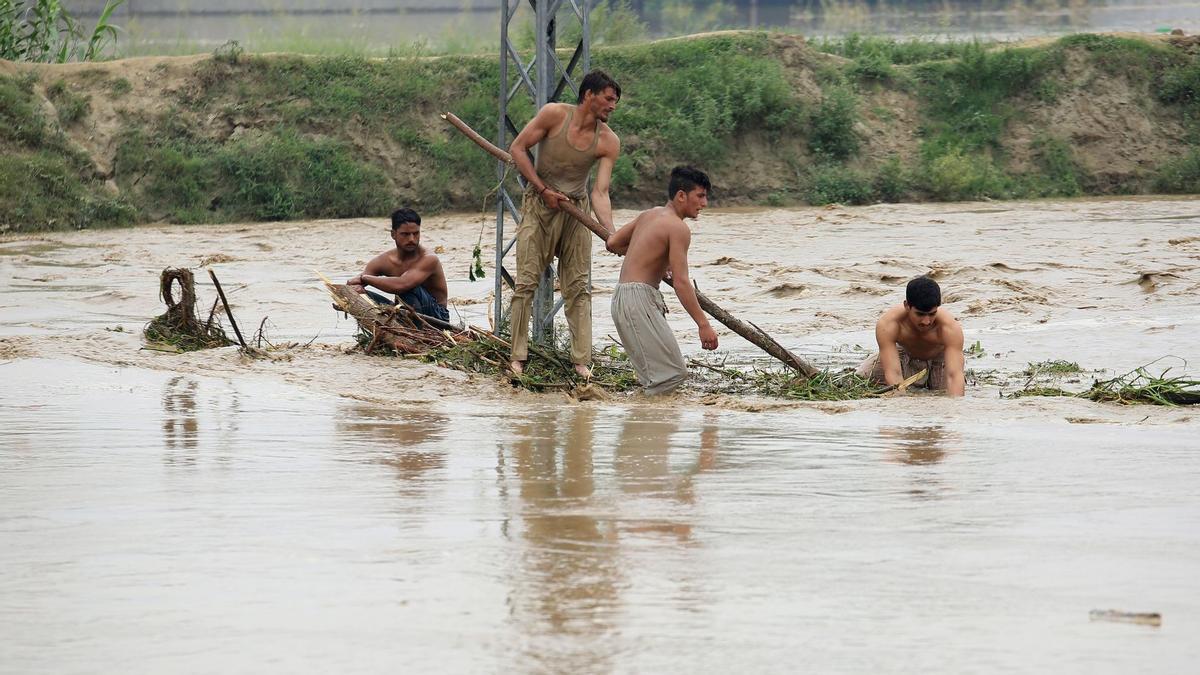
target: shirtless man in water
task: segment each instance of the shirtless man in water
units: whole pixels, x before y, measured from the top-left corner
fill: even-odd
[[[929,369],[926,378],[913,386],[924,386],[931,390],[943,390],[953,397],[963,396],[965,387],[963,346],[964,338],[961,326],[951,313],[941,307],[941,291],[936,281],[923,275],[908,282],[905,302],[885,311],[877,322],[876,331],[879,352],[866,360],[858,367],[858,374],[879,383],[890,385],[898,384],[923,369]]]
[[[702,348],[709,350],[717,349],[718,338],[701,308],[688,274],[687,254],[692,234],[683,218],[697,218],[707,203],[707,194],[711,186],[708,176],[695,168],[681,166],[671,170],[667,204],[643,212],[609,238],[605,247],[611,252],[625,257],[611,304],[611,313],[620,338],[646,394],[653,395],[669,393],[686,381],[688,370],[673,334],[665,318],[666,308],[658,284],[668,273],[680,303],[697,324]]]
[[[365,288],[370,286],[395,295],[421,314],[445,321],[449,321],[447,283],[443,268],[438,257],[420,245],[420,217],[413,209],[401,208],[391,215],[391,235],[396,247],[378,255],[367,264],[362,274],[348,280],[347,284],[381,304],[400,304]]]

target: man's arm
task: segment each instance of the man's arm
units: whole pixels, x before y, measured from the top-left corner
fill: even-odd
[[[612,133],[611,142],[605,143],[605,151],[600,157],[596,178],[591,195],[591,205],[598,221],[611,232],[615,229],[613,223],[611,202],[609,193],[612,171],[619,153],[620,145],[618,138]]]
[[[965,391],[965,369],[963,349],[964,345],[964,338],[961,327],[957,322],[950,320],[953,325],[945,327],[948,333],[945,345],[944,359],[947,395],[954,397],[964,396]]]
[[[386,252],[377,256],[367,263],[362,273],[348,280],[346,284],[351,286],[360,294],[365,292],[362,277],[368,275],[377,275],[386,270],[386,260],[388,253]]]
[[[565,195],[549,187],[538,175],[529,155],[529,150],[543,140],[563,118],[558,105],[548,104],[542,107],[535,116],[521,131],[510,145],[509,150],[517,169],[526,180],[538,193],[548,208],[557,209],[559,201],[567,199]]]
[[[898,335],[898,327],[895,321],[888,318],[886,314],[878,320],[876,328],[876,337],[879,349],[878,359],[884,376],[885,385],[898,385],[904,378],[898,350],[896,344],[896,339]]]
[[[618,230],[606,240],[606,249],[610,252],[623,257],[627,252],[633,235],[646,212],[643,212]]]
[[[718,345],[718,338],[700,306],[688,274],[687,252],[689,248],[691,234],[687,226],[681,222],[672,228],[669,234],[669,268],[673,278],[673,287],[680,302],[684,308],[697,324],[702,348],[708,350],[716,349]]]
[[[372,286],[384,291],[396,294],[403,293],[424,284],[427,279],[433,274],[439,264],[437,257],[431,254],[424,257],[399,277],[374,275],[365,273],[361,275],[363,284]]]

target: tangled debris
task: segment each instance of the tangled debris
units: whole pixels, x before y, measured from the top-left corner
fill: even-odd
[[[196,296],[193,272],[186,268],[166,268],[160,276],[160,296],[168,310],[147,323],[142,333],[149,343],[169,346],[179,351],[189,351],[228,346],[234,344],[226,335],[222,327],[214,319],[216,302],[203,324],[199,319],[195,307]],[[175,299],[173,289],[175,285],[179,286],[179,300]]]

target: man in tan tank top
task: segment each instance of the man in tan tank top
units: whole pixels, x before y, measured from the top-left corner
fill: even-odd
[[[509,146],[515,165],[527,181],[522,208],[522,219],[517,231],[517,273],[510,314],[512,336],[511,369],[520,375],[528,356],[528,334],[533,297],[543,270],[557,256],[558,276],[571,338],[571,360],[578,375],[590,378],[591,348],[591,294],[588,285],[592,248],[591,233],[558,207],[567,200],[585,212],[591,208],[600,224],[613,231],[611,204],[609,194],[612,170],[621,146],[618,138],[606,123],[621,95],[620,86],[605,73],[597,70],[586,74],[580,85],[577,105],[549,103],[542,107]],[[599,164],[589,197],[587,186],[590,170]],[[528,151],[536,145],[538,149],[536,166],[529,160]]]

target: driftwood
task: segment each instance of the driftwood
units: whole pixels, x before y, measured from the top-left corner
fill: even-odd
[[[720,307],[697,289],[696,294],[701,309],[734,332],[775,358],[807,377],[817,374],[819,369],[792,353],[765,332],[755,326],[739,319]],[[498,160],[513,165],[513,160],[510,154],[486,140],[453,113],[447,112],[440,116]],[[605,242],[613,233],[598,222],[569,202],[560,202],[560,209],[566,212]],[[673,286],[670,279],[663,280]]]
[[[158,351],[168,351],[163,346],[167,346],[176,351],[189,351],[231,345],[222,329],[213,323],[211,313],[208,321],[202,324],[197,316],[195,308],[196,297],[193,273],[188,268],[166,268],[160,275],[160,296],[167,308],[164,313],[148,322],[143,331],[145,338],[151,343],[159,346]],[[179,286],[179,298],[175,299],[174,286]]]
[[[236,322],[230,306],[214,271],[210,268],[208,273],[217,291],[220,301],[224,308],[237,338],[238,343],[244,351],[249,351],[249,347],[245,341]]]
[[[403,306],[383,307],[375,304],[348,285],[331,283],[328,279],[321,277],[332,296],[337,309],[353,317],[361,328],[373,337],[365,350],[368,354],[380,345],[384,345],[401,354],[422,354],[432,349],[460,339],[469,339],[470,335],[462,327],[418,314]]]

